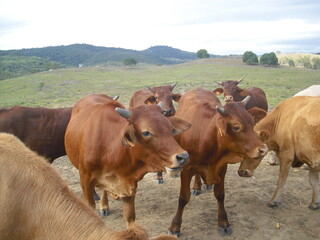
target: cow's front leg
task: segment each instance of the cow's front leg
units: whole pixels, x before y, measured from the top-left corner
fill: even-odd
[[[130,197],[123,197],[123,216],[126,222],[128,227],[131,226],[129,225],[135,221],[135,197],[134,195]]]
[[[194,183],[192,193],[192,195],[200,195],[202,193],[201,189],[202,185],[201,178],[200,174],[195,174],[194,179]]]
[[[91,177],[85,174],[80,174],[80,180],[81,186],[83,190],[83,194],[84,202],[86,203],[94,209],[95,209],[96,205],[95,204],[94,196],[95,188],[94,190],[95,185],[93,181],[89,178]]]
[[[108,214],[109,208],[108,199],[108,195],[107,191],[102,189],[102,195],[100,201],[100,215],[103,216],[107,216]]]
[[[289,153],[283,154],[285,153],[281,153],[279,157],[280,157],[280,167],[276,190],[272,198],[268,204],[266,204],[270,207],[275,207],[280,205],[281,201],[281,194],[283,190],[283,188],[289,173],[291,162],[292,164],[293,158],[292,160],[288,159],[290,158],[282,157]]]
[[[320,203],[319,186],[319,173],[316,171],[312,169],[310,169],[309,172],[309,181],[313,189],[312,202],[310,203],[309,208],[313,210],[320,209]]]
[[[221,170],[219,174],[221,179],[219,183],[214,185],[214,195],[218,203],[218,228],[220,235],[224,236],[232,234],[232,230],[228,221],[227,213],[226,213],[224,205],[225,192],[224,187],[224,181],[227,168],[226,164]]]
[[[182,222],[182,217],[184,208],[189,201],[191,196],[190,188],[190,184],[193,174],[189,171],[191,170],[183,170],[181,173],[180,180],[181,182],[179,199],[177,212],[172,221],[172,223],[169,229],[169,234],[180,236],[180,230]]]

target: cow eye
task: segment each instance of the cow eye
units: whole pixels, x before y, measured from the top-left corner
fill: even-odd
[[[233,128],[233,131],[238,132],[240,131],[240,126],[239,125],[235,125],[231,128]]]
[[[147,131],[143,131],[142,134],[144,137],[148,137],[152,136],[151,132]]]

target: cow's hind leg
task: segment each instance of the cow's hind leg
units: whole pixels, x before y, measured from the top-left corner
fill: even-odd
[[[218,204],[218,229],[219,233],[223,236],[230,235],[232,234],[232,230],[228,221],[227,213],[226,213],[224,205],[225,192],[224,187],[224,181],[227,168],[227,165],[221,169],[220,176],[221,181],[217,184],[214,185],[214,195],[217,200]]]
[[[179,199],[178,204],[178,208],[176,214],[173,219],[171,225],[169,229],[169,234],[179,236],[180,234],[180,230],[182,222],[182,217],[184,208],[189,201],[191,196],[190,188],[190,184],[193,174],[189,171],[184,169],[181,173],[180,180],[181,182]]]
[[[126,222],[128,227],[135,221],[135,196],[130,196],[132,197],[123,197],[123,216]]]
[[[93,181],[89,178],[91,177],[85,174],[81,174],[80,176],[80,180],[81,186],[83,190],[83,194],[84,202],[85,202],[94,209],[95,209],[96,204],[95,206],[94,194],[95,188],[94,190],[95,185]]]
[[[312,202],[310,203],[309,208],[313,210],[320,209],[320,203],[319,186],[319,173],[316,171],[312,169],[310,169],[309,172],[309,181],[313,189]]]
[[[108,196],[108,194],[106,190],[102,190],[102,194],[100,202],[100,215],[103,216],[107,216],[109,211]]]

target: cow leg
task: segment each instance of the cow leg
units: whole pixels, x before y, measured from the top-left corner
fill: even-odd
[[[156,178],[156,182],[159,184],[163,184],[164,183],[163,176],[162,172],[157,172]]]
[[[195,174],[194,179],[194,183],[192,193],[192,195],[200,195],[202,191],[201,190],[202,183],[201,182],[201,178],[200,174]]]
[[[84,175],[86,174],[81,174],[80,177],[80,182],[83,190],[83,194],[84,202],[86,203],[94,209],[95,209],[96,205],[95,204],[94,195],[95,189],[95,184],[90,180],[90,176]]]
[[[312,169],[310,169],[309,172],[309,181],[313,189],[312,201],[309,206],[310,209],[315,210],[320,208],[320,203],[319,186],[319,173],[316,171]]]
[[[108,198],[108,194],[106,190],[102,190],[102,194],[100,202],[100,215],[103,216],[107,216],[108,214],[109,209]]]
[[[169,229],[169,234],[179,236],[180,234],[180,230],[182,222],[182,217],[184,208],[189,201],[191,196],[190,187],[191,180],[193,175],[190,171],[184,169],[181,173],[180,179],[181,183],[180,188],[180,192],[178,204],[178,208],[176,214],[173,219],[171,225]]]
[[[131,226],[129,225],[135,221],[135,196],[130,196],[132,197],[123,197],[123,216],[126,222],[128,227]]]
[[[283,188],[289,173],[291,162],[292,164],[293,159],[291,160],[287,158],[282,158],[284,157],[280,156],[280,169],[278,178],[277,187],[275,192],[272,198],[268,204],[266,205],[270,207],[275,207],[280,205],[281,201],[281,194],[283,190]],[[287,152],[286,154],[282,154],[284,155],[288,154]]]
[[[225,192],[224,187],[224,182],[225,176],[227,169],[227,165],[225,165],[221,170],[219,175],[221,180],[219,183],[214,185],[214,195],[218,203],[218,230],[220,234],[220,235],[224,236],[228,235],[228,236],[232,234],[232,230],[228,221],[227,213],[226,213],[224,205]]]

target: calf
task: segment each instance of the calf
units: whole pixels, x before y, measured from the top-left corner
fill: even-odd
[[[90,208],[81,201],[71,192],[66,184],[54,169],[44,159],[28,149],[24,144],[11,134],[1,133],[0,138],[0,208],[1,212],[0,225],[0,240],[26,240],[30,239],[35,240],[93,240],[145,240],[149,238],[145,230],[136,224],[132,224],[128,230],[122,231],[116,231],[105,225],[101,218]],[[167,240],[172,239],[165,235],[150,239],[158,239]]]
[[[102,215],[106,215],[109,208],[107,198],[107,191],[123,198],[123,215],[129,226],[135,219],[134,199],[138,181],[142,179],[145,174],[149,172],[166,171],[178,171],[188,162],[189,154],[181,148],[174,138],[173,134],[178,134],[190,128],[190,123],[174,117],[167,118],[163,116],[161,107],[154,105],[143,105],[127,110],[118,102],[105,95],[92,94],[78,101],[73,108],[71,119],[66,130],[65,141],[67,154],[73,165],[79,170],[81,185],[83,190],[85,202],[95,209],[93,194],[94,185],[100,187],[103,193],[100,203],[100,211]]]
[[[266,117],[257,124],[255,130],[260,133],[261,138],[266,142],[270,150],[274,150],[279,157],[280,167],[277,188],[268,206],[274,207],[279,205],[281,201],[280,197],[289,172],[290,166],[299,167],[305,162],[310,168],[309,173],[309,180],[313,190],[313,194],[311,202],[309,206],[312,209],[320,209],[319,185],[318,180],[319,178],[318,173],[320,170],[320,113],[320,97],[297,96],[288,99],[282,102]],[[252,176],[255,168],[259,165],[260,161],[247,159],[241,163],[238,171],[240,176],[248,177]]]
[[[184,132],[177,136],[177,140],[183,148],[187,150],[190,156],[190,163],[184,167],[181,173],[181,184],[178,209],[172,221],[169,231],[173,234],[179,235],[182,222],[182,216],[184,208],[190,199],[190,182],[193,175],[198,174],[204,179],[207,185],[214,185],[214,194],[218,202],[218,224],[221,235],[227,235],[231,234],[231,229],[224,206],[224,180],[228,163],[237,163],[242,161],[244,157],[259,158],[265,155],[267,151],[267,147],[260,140],[253,130],[254,122],[253,118],[245,109],[245,105],[249,97],[242,102],[231,102],[221,106],[220,101],[213,92],[201,88],[193,90],[190,90],[181,97],[176,116],[185,120],[192,124],[192,128],[188,131]],[[253,110],[251,114],[259,114],[258,110]]]

